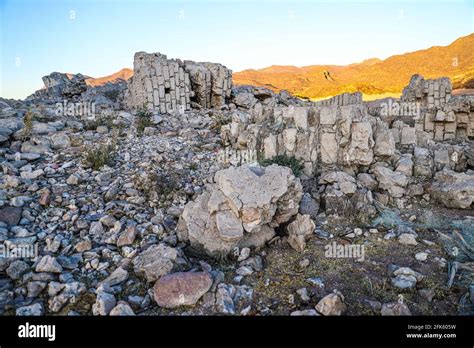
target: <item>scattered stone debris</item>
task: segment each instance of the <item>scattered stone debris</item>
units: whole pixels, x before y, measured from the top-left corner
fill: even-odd
[[[468,313],[472,301],[472,240],[473,178],[474,97],[453,94],[449,79],[426,80],[415,74],[401,97],[390,102],[419,104],[417,117],[386,114],[386,100],[363,102],[361,93],[347,93],[319,102],[299,99],[284,91],[275,93],[265,87],[232,86],[232,72],[222,65],[169,59],[163,54],[138,52],[134,58],[134,77],[101,86],[90,85],[88,76],[55,72],[43,78],[45,87],[22,101],[0,99],[0,241],[11,255],[0,258],[0,313],[4,315],[139,315],[143,314],[302,315],[384,314],[391,315]],[[342,247],[357,244],[365,247],[363,268],[352,260],[324,257],[325,244],[334,242]],[[405,299],[392,302],[401,291]]]

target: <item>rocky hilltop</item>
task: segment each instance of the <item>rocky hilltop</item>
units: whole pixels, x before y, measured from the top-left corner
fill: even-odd
[[[169,59],[164,54],[139,52],[135,54],[132,78],[110,78],[93,85],[87,76],[56,73],[43,77],[45,87],[22,101],[0,100],[0,235],[5,257],[0,257],[0,311],[5,315],[162,315],[173,314],[203,315],[448,315],[473,313],[474,297],[473,275],[474,129],[474,96],[453,95],[449,78],[429,80],[417,74],[408,79],[401,98],[363,102],[361,92],[341,94],[319,103],[300,99],[283,90],[277,93],[264,87],[233,86],[232,72],[221,64]]]
[[[344,66],[328,65],[314,65],[302,67],[288,66],[273,66],[258,70],[249,69],[234,74],[234,83],[239,84],[249,84],[266,87],[276,91],[284,89],[302,97],[315,98],[325,98],[346,92],[361,92],[370,97],[371,95],[400,94],[412,75],[420,74],[428,78],[437,78],[444,76],[451,78],[454,89],[474,89],[474,58],[471,53],[474,49],[474,34],[470,34],[455,41],[447,46],[436,46],[422,50],[395,55],[383,60],[375,58]]]

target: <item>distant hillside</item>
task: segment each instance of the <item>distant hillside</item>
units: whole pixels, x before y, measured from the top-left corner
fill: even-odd
[[[233,80],[236,85],[248,84],[267,87],[276,91],[285,89],[296,95],[313,98],[321,98],[331,96],[345,92],[361,91],[365,94],[372,95],[388,93],[400,93],[408,83],[411,76],[416,73],[420,74],[427,78],[435,78],[445,76],[451,78],[454,88],[473,88],[474,82],[474,34],[470,34],[455,41],[447,46],[436,46],[426,49],[394,56],[381,60],[376,58],[368,59],[360,63],[351,64],[346,66],[324,65],[315,65],[303,67],[287,66],[272,66],[258,70],[247,70],[233,74]]]
[[[119,71],[111,75],[105,76],[106,77],[94,78],[90,78],[86,79],[86,81],[87,85],[97,87],[95,86],[100,86],[105,84],[109,82],[115,82],[120,79],[125,81],[129,79],[133,74],[133,70],[128,68],[124,68]]]

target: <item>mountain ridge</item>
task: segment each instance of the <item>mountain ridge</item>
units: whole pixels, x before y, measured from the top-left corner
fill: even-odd
[[[261,69],[250,69],[233,73],[233,80],[236,85],[248,84],[267,87],[276,91],[284,89],[298,96],[312,98],[319,98],[332,96],[345,92],[354,92],[358,90],[366,94],[400,93],[408,83],[411,76],[418,73],[427,78],[435,78],[446,76],[452,80],[454,88],[464,88],[468,85],[472,85],[474,77],[474,33],[457,39],[447,46],[435,46],[411,52],[391,56],[383,60],[376,58],[370,58],[358,63],[353,63],[345,66],[337,65],[313,65],[301,67],[292,66],[274,65]]]

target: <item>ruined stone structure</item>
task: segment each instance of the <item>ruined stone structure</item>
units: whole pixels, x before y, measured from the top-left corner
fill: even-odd
[[[400,100],[393,103],[415,102],[421,104],[418,115],[391,114],[382,116],[380,104],[375,108],[368,108],[370,103],[362,102],[360,93],[346,93],[307,107],[290,106],[273,108],[271,115],[257,125],[248,120],[243,121],[243,117],[235,117],[232,123],[223,127],[224,138],[238,148],[255,148],[263,153],[266,159],[279,155],[294,156],[304,161],[307,175],[312,175],[316,166],[321,167],[346,168],[367,166],[380,159],[387,159],[394,155],[397,150],[406,150],[442,142],[450,140],[460,144],[468,138],[474,137],[474,98],[451,96],[451,86],[448,79],[426,80],[416,74]],[[440,154],[437,158],[448,157]]]
[[[198,63],[191,61],[185,61],[185,70],[190,75],[191,89],[194,93],[194,97],[191,99],[204,108],[219,108],[225,104],[225,99],[230,97],[232,86],[232,71],[220,64],[212,63]]]
[[[473,148],[472,143],[474,136],[474,98],[467,96],[451,96],[451,82],[445,78],[434,80],[424,80],[421,76],[415,75],[399,100],[390,98],[371,102],[362,102],[360,93],[348,93],[306,106],[273,106],[249,109],[250,114],[243,114],[240,109],[235,110],[231,123],[222,127],[222,138],[234,148],[255,150],[266,159],[281,155],[298,158],[304,165],[304,173],[308,178],[331,172],[330,179],[324,179],[320,184],[329,185],[324,194],[328,208],[332,196],[337,202],[343,195],[348,200],[359,192],[363,201],[372,201],[372,192],[378,200],[385,204],[389,202],[400,204],[405,196],[415,197],[426,193],[419,182],[429,182],[439,171],[447,171],[444,177],[438,174],[437,178],[453,177],[452,182],[456,182],[458,174],[468,171]],[[464,185],[459,185],[459,191],[447,206],[468,208],[474,199],[474,177],[472,173],[465,176]]]
[[[358,92],[354,92],[356,93],[345,93],[323,100],[316,103],[319,105],[326,105],[324,106],[333,105],[337,105],[342,106],[354,104],[363,102],[362,101],[362,93]]]
[[[232,85],[232,72],[222,65],[213,63],[200,63],[170,59],[165,55],[158,53],[149,54],[144,52],[137,52],[134,57],[134,75],[129,81],[129,87],[126,96],[126,104],[131,108],[138,108],[144,105],[150,110],[154,110],[162,113],[183,112],[190,109],[192,101],[204,108],[222,107],[225,103],[225,98],[230,96]]]
[[[230,124],[223,127],[223,138],[238,148],[246,148],[255,149],[263,154],[265,158],[270,158],[280,155],[294,156],[304,162],[306,175],[311,176],[315,173],[317,167],[325,166],[334,168],[339,167],[348,167],[352,165],[370,165],[374,158],[374,141],[373,134],[377,124],[373,118],[367,114],[365,104],[359,103],[350,105],[340,106],[336,105],[307,107],[275,107],[272,116],[261,125],[257,126],[250,124],[237,124],[242,119],[237,119]],[[380,148],[381,155],[392,154],[394,150],[394,143],[392,139],[391,143],[392,147],[387,149]],[[379,123],[380,130],[384,127],[382,123]]]
[[[420,103],[423,110],[423,116],[422,114],[415,126],[418,131],[424,131],[429,139],[433,139],[437,141],[449,140],[454,139],[463,140],[474,136],[474,116],[470,113],[472,104],[469,98],[464,97],[452,97],[451,93],[452,89],[451,83],[448,78],[442,78],[435,80],[425,80],[421,75],[414,75],[411,80],[409,85],[404,90],[401,99],[402,102],[415,102]]]

